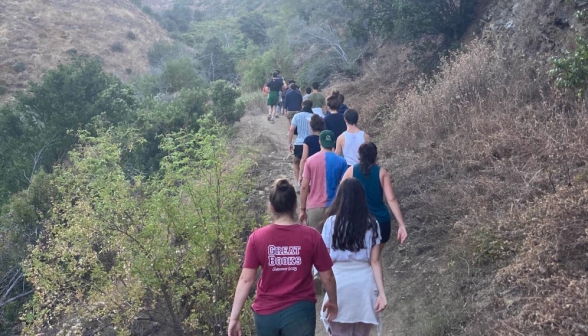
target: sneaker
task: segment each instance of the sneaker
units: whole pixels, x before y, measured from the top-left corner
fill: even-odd
[[[267,118],[268,121],[271,121],[271,115],[268,115]]]
[[[276,114],[275,118],[278,119],[279,118],[279,114],[280,113]]]

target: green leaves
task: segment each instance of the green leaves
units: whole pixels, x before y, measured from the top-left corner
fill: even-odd
[[[240,269],[240,259],[246,235],[255,225],[248,208],[243,202],[252,187],[246,172],[253,163],[246,158],[235,159],[228,149],[228,140],[220,135],[225,132],[219,124],[213,124],[208,130],[197,133],[182,132],[166,135],[161,142],[161,150],[168,154],[162,159],[158,178],[126,180],[121,164],[121,145],[117,143],[118,135],[112,129],[97,138],[83,133],[81,143],[71,156],[71,163],[57,171],[55,184],[62,196],[53,209],[53,224],[47,223],[45,235],[25,263],[28,278],[37,290],[25,314],[25,333],[34,333],[58,321],[62,322],[76,315],[84,328],[90,328],[94,320],[123,334],[130,334],[137,318],[159,323],[173,333],[223,335],[233,293]]]
[[[576,39],[576,49],[573,53],[567,52],[562,58],[552,58],[553,68],[549,73],[555,77],[555,83],[557,87],[574,92],[580,97],[582,97],[588,84],[588,41],[579,35]]]

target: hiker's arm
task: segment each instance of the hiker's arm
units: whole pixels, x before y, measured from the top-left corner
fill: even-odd
[[[232,309],[230,317],[230,321],[238,321],[245,302],[250,292],[252,286],[255,280],[256,273],[256,269],[243,268],[236,288],[234,300]]]
[[[364,133],[364,143],[370,142],[371,140],[370,136],[368,134]]]
[[[345,139],[343,134],[337,138],[336,145],[335,153],[340,156],[342,155],[342,150],[344,145]]]
[[[353,168],[354,170],[353,166],[351,167],[349,167],[346,171],[342,179],[343,182],[345,180],[353,177]]]
[[[296,126],[292,124],[290,127],[288,134],[288,142],[290,150],[292,149],[292,140],[294,132],[294,131],[296,128]]]
[[[302,156],[300,162],[300,171],[303,172],[305,163],[308,157],[309,151],[308,145],[306,143],[304,144],[303,145],[303,151]],[[302,179],[301,176],[300,179]]]
[[[391,179],[389,174],[383,167],[380,171],[380,178],[385,197],[389,206],[393,213],[397,221],[399,226],[397,238],[402,244],[407,237],[407,234],[401,210],[398,202],[393,191]]]
[[[299,218],[301,222],[305,222],[307,218],[306,207],[307,199],[309,192],[310,189],[309,178],[303,176],[300,193],[300,203],[301,209],[300,214],[300,218]],[[306,170],[306,167],[303,169]]]
[[[383,311],[387,305],[387,301],[384,289],[383,281],[383,277],[382,264],[380,256],[380,245],[374,245],[371,250],[370,263],[378,291],[378,297],[375,308],[377,312]]]

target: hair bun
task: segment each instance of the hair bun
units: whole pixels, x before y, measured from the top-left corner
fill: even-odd
[[[333,90],[331,95],[335,97],[338,97],[340,93],[338,90]]]
[[[288,191],[288,190],[291,186],[287,179],[281,179],[276,182],[276,189],[279,191],[283,192]]]

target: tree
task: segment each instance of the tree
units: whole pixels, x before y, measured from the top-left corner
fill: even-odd
[[[212,103],[212,114],[219,122],[230,125],[242,118],[245,113],[245,106],[236,100],[240,95],[238,91],[231,87],[230,83],[221,80],[211,83],[210,90],[210,95]]]
[[[205,48],[202,52],[201,61],[207,78],[211,81],[215,81],[221,79],[232,81],[235,77],[235,62],[231,54],[224,50],[222,44],[218,38],[214,37],[207,41]]]
[[[369,30],[378,35],[386,37],[394,36],[404,39],[414,39],[426,34],[444,34],[449,38],[455,40],[460,38],[466,30],[474,16],[474,11],[476,0],[357,0],[343,0],[347,7],[356,12],[358,17],[350,24],[357,34],[366,36],[363,30]]]
[[[195,88],[201,85],[200,79],[196,71],[195,66],[192,60],[188,58],[181,58],[179,59],[171,60],[166,63],[162,74],[162,78],[167,87],[169,93],[174,93],[186,88]]]
[[[251,14],[243,16],[238,20],[239,28],[246,38],[250,39],[255,44],[260,45],[264,45],[270,40],[267,34],[267,28],[266,24],[265,19],[261,13],[255,12]]]
[[[110,130],[96,138],[84,132],[79,135],[82,141],[71,156],[71,164],[56,171],[56,185],[63,198],[54,205],[52,222],[47,222],[43,238],[25,263],[26,274],[36,290],[25,314],[25,334],[51,329],[58,322],[66,331],[80,328],[92,333],[93,328],[128,336],[135,327],[151,327],[155,323],[172,335],[226,335],[226,326],[233,290],[239,275],[244,239],[255,225],[245,201],[250,187],[247,172],[252,163],[248,160],[233,160],[228,150],[228,139],[217,136],[222,130],[215,127],[204,132],[170,134],[163,139],[161,147],[168,155],[162,160],[160,178],[127,180],[121,167],[121,145],[115,142],[116,135]]]

